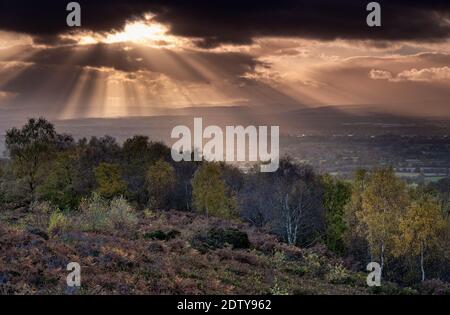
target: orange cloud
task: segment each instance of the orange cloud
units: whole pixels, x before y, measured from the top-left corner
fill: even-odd
[[[419,70],[414,68],[409,70],[402,71],[395,76],[393,76],[391,72],[383,70],[372,69],[369,74],[369,78],[376,80],[387,80],[393,82],[411,81],[418,82],[437,82],[441,81],[450,80],[450,67],[445,66],[443,67],[438,67],[424,68]]]

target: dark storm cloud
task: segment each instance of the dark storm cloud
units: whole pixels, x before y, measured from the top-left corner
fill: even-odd
[[[126,1],[106,0],[95,1],[79,0],[83,10],[82,22],[85,29],[102,32],[121,28],[126,20],[142,17],[143,13],[150,11],[155,14],[157,20],[170,26],[173,34],[200,39],[198,45],[209,47],[221,43],[249,43],[255,36],[294,36],[327,40],[337,38],[359,39],[420,40],[436,40],[448,38],[450,34],[450,27],[448,21],[450,17],[450,0],[441,0],[420,1],[416,0],[401,0],[379,1],[382,6],[382,28],[369,28],[366,24],[367,13],[364,7],[371,1],[359,0],[348,1],[324,0],[311,1],[301,0],[257,1],[251,0],[242,1],[228,0],[207,1],[165,0],[146,1],[142,0],[130,0]],[[22,32],[34,35],[40,41],[51,41],[52,37],[69,30],[65,23],[66,16],[65,7],[69,1],[42,0],[38,1],[15,0],[0,2],[0,29]]]
[[[442,16],[450,17],[450,1],[379,1],[382,6],[382,28],[369,28],[366,24],[366,17],[368,13],[365,8],[370,1],[339,1],[333,0],[305,1],[273,1],[269,2],[253,1],[229,1],[218,4],[211,0],[209,5],[190,6],[187,1],[182,5],[175,6],[156,16],[160,22],[171,24],[173,33],[181,35],[202,38],[201,44],[205,46],[213,46],[219,42],[242,43],[250,42],[252,38],[259,36],[295,36],[307,38],[330,40],[337,38],[360,39],[385,39],[432,40],[450,37],[450,25],[443,22]]]
[[[0,3],[0,29],[30,34],[43,41],[52,40],[54,36],[71,30],[66,23],[67,12],[66,7],[70,1],[58,0],[40,0],[36,1],[26,0],[20,0],[10,1],[2,0]],[[148,6],[147,1],[117,1],[111,0],[87,1],[79,0],[82,10],[82,16],[83,28],[95,31],[109,31],[113,29],[122,27],[127,19],[135,17],[140,17],[142,13],[148,10]]]

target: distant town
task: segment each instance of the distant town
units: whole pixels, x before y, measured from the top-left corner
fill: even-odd
[[[405,135],[358,135],[348,134],[320,135],[295,134],[282,137],[280,146],[282,155],[292,156],[297,162],[311,165],[321,173],[329,173],[340,178],[349,179],[355,170],[362,168],[370,169],[375,167],[392,166],[397,175],[411,184],[426,183],[436,181],[450,176],[450,139],[449,135],[435,136]],[[239,166],[244,170],[252,166],[248,164]]]

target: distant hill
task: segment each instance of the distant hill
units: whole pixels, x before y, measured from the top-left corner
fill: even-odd
[[[84,137],[110,135],[121,141],[137,134],[147,135],[153,140],[171,143],[170,134],[172,129],[178,125],[185,125],[192,128],[194,117],[202,117],[205,125],[216,125],[220,126],[233,125],[257,125],[280,126],[281,133],[288,134],[295,134],[310,133],[327,135],[337,133],[368,134],[408,134],[435,135],[450,134],[450,118],[440,117],[428,117],[408,116],[382,112],[379,106],[331,106],[308,108],[286,111],[278,111],[274,108],[256,109],[246,106],[200,107],[184,108],[160,111],[160,115],[154,116],[111,118],[86,118],[63,120],[50,119],[55,125],[59,132],[68,132],[77,138]],[[26,119],[19,120],[3,115],[0,119],[0,135],[13,126],[20,126],[25,123]],[[4,150],[4,138],[0,137],[0,155]]]
[[[170,135],[172,128],[178,125],[185,125],[192,128],[194,117],[202,117],[205,125],[216,125],[220,126],[233,125],[241,125],[245,126],[252,125],[276,125],[280,126],[281,133],[316,133],[329,134],[346,132],[358,134],[371,132],[375,134],[385,133],[404,134],[434,134],[441,135],[445,133],[450,134],[450,120],[443,119],[411,117],[379,112],[376,108],[370,109],[362,109],[358,107],[340,107],[328,106],[290,111],[286,112],[259,113],[248,107],[186,108],[172,111],[170,115],[120,118],[102,118],[63,120],[54,121],[59,130],[68,132],[77,136],[109,134],[119,139],[123,139],[136,134],[142,134],[147,135],[156,140],[162,140],[170,144]]]

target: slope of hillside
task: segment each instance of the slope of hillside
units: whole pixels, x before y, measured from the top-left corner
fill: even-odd
[[[27,220],[30,211],[24,208],[11,211],[0,211],[0,294],[366,294],[365,275],[347,271],[341,262],[322,249],[303,250],[280,243],[272,236],[238,222],[230,222],[176,211],[164,212],[147,212],[140,214],[138,228],[100,233],[69,231],[52,234],[38,228],[39,220]],[[66,287],[66,267],[69,262],[78,262],[81,266],[81,289],[73,289]]]

